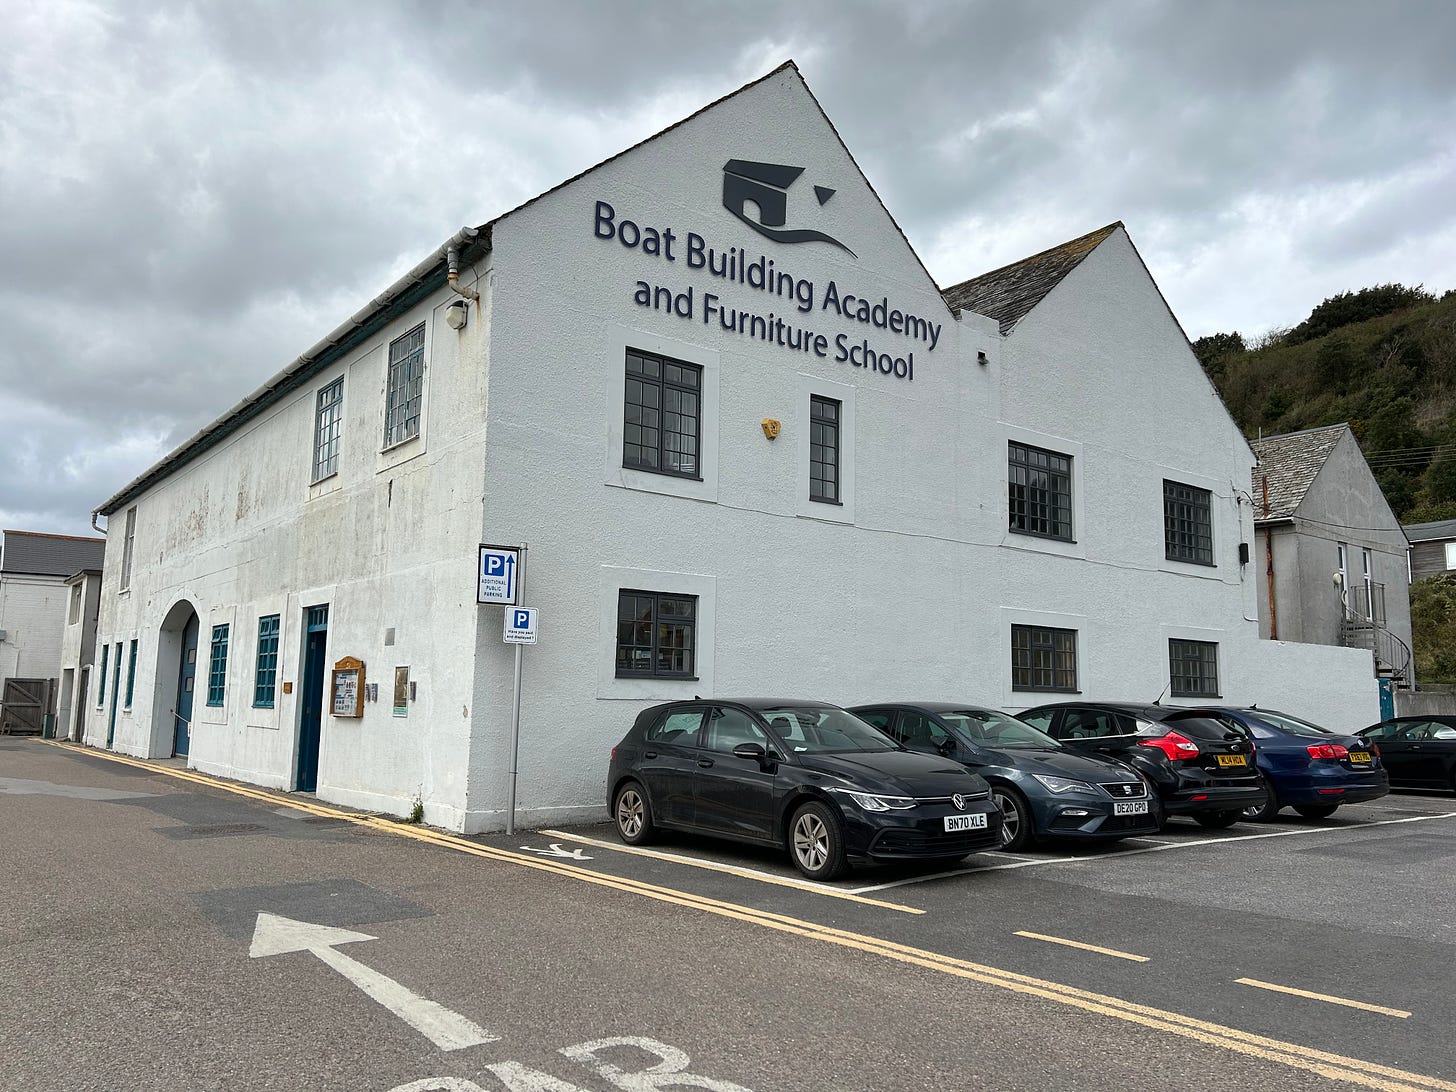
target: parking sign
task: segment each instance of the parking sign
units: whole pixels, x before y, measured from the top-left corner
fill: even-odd
[[[479,548],[477,604],[501,604],[514,605],[517,600],[517,585],[520,562],[520,549],[516,547],[483,545]]]
[[[537,644],[537,622],[538,610],[533,608],[513,607],[505,612],[503,632],[503,642],[515,644]]]

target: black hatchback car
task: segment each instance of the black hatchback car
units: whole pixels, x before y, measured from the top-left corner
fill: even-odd
[[[1160,717],[1180,711],[1175,707],[1130,703],[1071,702],[1043,705],[1018,714],[1019,718],[1040,728],[1068,747],[1084,753],[1115,758],[1133,767],[1150,781],[1157,793],[1163,816],[1186,815],[1208,828],[1224,828],[1240,820],[1243,809],[1263,804],[1267,794],[1255,766],[1255,743],[1247,734],[1207,717],[1181,717],[1175,726],[1162,723]]]
[[[1000,844],[1001,819],[986,782],[953,760],[908,751],[862,720],[835,706],[811,701],[754,699],[681,701],[647,708],[612,752],[607,784],[612,815],[619,836],[630,845],[649,841],[658,827],[786,848],[799,871],[813,880],[830,879],[844,871],[850,858],[880,861],[951,860]]]
[[[1456,716],[1427,715],[1391,718],[1364,730],[1359,734],[1376,745],[1388,772],[1391,784],[1419,788],[1456,790]]]

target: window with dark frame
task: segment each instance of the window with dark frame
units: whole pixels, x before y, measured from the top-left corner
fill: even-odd
[[[318,482],[337,473],[339,456],[342,419],[343,376],[319,390],[317,395],[312,474],[312,482]]]
[[[834,504],[841,504],[840,483],[840,423],[843,404],[838,400],[811,394],[810,471],[810,500]]]
[[[124,708],[130,709],[133,703],[138,645],[138,639],[131,639],[129,647],[127,678]]]
[[[273,707],[275,699],[277,659],[279,632],[279,614],[260,618],[259,624],[253,707]]]
[[[625,367],[623,467],[691,479],[701,479],[699,441],[701,430],[701,367],[628,348]]]
[[[619,595],[616,670],[617,677],[695,678],[697,596],[636,590],[620,590]]]
[[[425,332],[425,324],[421,324],[390,343],[386,404],[384,447],[390,447],[419,435],[422,403]]]
[[[1168,480],[1164,480],[1165,557],[1170,560],[1207,565],[1214,565],[1211,517],[1211,491]]]
[[[1011,440],[1008,451],[1009,529],[1015,532],[1073,542],[1072,509],[1072,457]]]
[[[99,677],[100,683],[97,690],[97,708],[103,708],[105,699],[105,686],[109,652],[109,645],[104,643],[100,646],[102,652]]]
[[[1169,639],[1170,693],[1176,697],[1219,697],[1217,643],[1180,639]]]
[[[224,703],[225,695],[226,669],[229,638],[229,624],[212,626],[208,673],[208,686],[206,704],[211,707],[221,707]]]
[[[133,560],[137,510],[137,506],[132,506],[126,511],[121,577],[118,590],[128,590],[130,586]]]
[[[1077,692],[1076,630],[1057,628],[1013,625],[1011,638],[1012,690]]]

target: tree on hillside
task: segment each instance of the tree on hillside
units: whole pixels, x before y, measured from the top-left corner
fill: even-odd
[[[1244,353],[1247,345],[1239,332],[1235,331],[1230,333],[1217,333],[1199,338],[1191,343],[1195,355],[1207,373],[1213,374],[1224,370],[1216,364],[1220,359],[1230,354]]]
[[[1412,584],[1410,589],[1413,644],[1417,679],[1423,682],[1456,682],[1456,574],[1443,574]]]
[[[1315,339],[1343,326],[1382,316],[1417,305],[1435,302],[1435,296],[1424,291],[1422,284],[1412,288],[1399,284],[1386,284],[1338,294],[1325,300],[1313,309],[1309,317],[1286,334],[1284,343],[1292,345]]]

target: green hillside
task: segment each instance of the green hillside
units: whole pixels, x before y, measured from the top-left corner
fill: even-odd
[[[1271,333],[1250,345],[1236,332],[1211,335],[1193,342],[1193,348],[1246,436],[1269,435],[1349,421],[1393,509],[1404,523],[1456,518],[1456,291],[1448,291],[1439,299],[1419,288],[1384,284],[1324,300],[1299,326]]]

